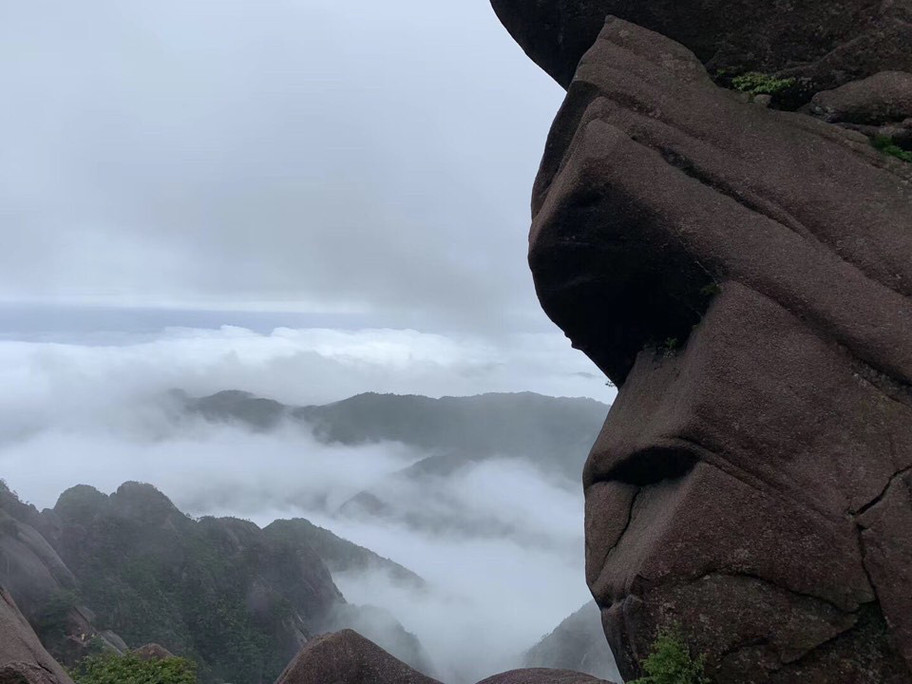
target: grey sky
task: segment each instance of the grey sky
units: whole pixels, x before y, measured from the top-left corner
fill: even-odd
[[[615,394],[603,377],[547,320],[537,304],[526,262],[529,196],[548,128],[564,95],[511,41],[485,0],[21,0],[0,3],[0,299],[0,472],[26,499],[45,507],[77,480],[113,489],[122,479],[148,479],[182,502],[202,499],[200,486],[221,488],[232,510],[193,510],[255,517],[261,523],[289,513],[268,502],[292,501],[309,487],[360,489],[394,451],[378,447],[322,451],[308,439],[250,435],[193,424],[179,432],[160,400],[173,387],[198,395],[238,388],[293,404],[325,403],[366,391],[451,395],[528,390],[554,395],[590,396],[609,403]],[[498,657],[520,652],[581,604],[588,594],[583,580],[581,492],[571,496],[522,470],[482,473],[464,489],[537,526],[529,505],[577,550],[544,552],[526,545],[424,538],[380,525],[342,528],[339,532],[390,556],[399,556],[459,599],[424,603],[358,582],[374,603],[391,605],[430,650],[446,642],[455,659],[478,666],[479,647]],[[238,482],[250,485],[270,509],[243,508]],[[548,594],[531,603],[524,598],[544,587]]]
[[[302,1],[160,0],[155,2],[32,0],[3,3],[0,15],[0,83],[6,104],[0,111],[4,147],[0,160],[0,210],[4,247],[0,252],[0,300],[211,309],[280,309],[404,320],[417,327],[456,326],[468,331],[528,329],[543,325],[525,263],[528,197],[547,130],[562,92],[522,54],[498,23],[486,0]]]

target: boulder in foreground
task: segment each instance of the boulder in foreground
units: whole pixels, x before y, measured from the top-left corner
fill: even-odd
[[[520,669],[498,674],[483,680],[477,684],[613,684],[607,680],[600,679],[579,672],[541,668]]]
[[[384,684],[440,684],[440,682],[417,672],[353,630],[344,630],[314,638],[306,644],[277,680],[276,684]]]

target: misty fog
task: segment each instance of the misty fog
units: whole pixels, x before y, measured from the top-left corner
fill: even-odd
[[[349,602],[385,607],[421,641],[443,680],[464,683],[520,664],[519,655],[589,598],[583,579],[582,500],[580,486],[559,480],[518,459],[494,459],[471,464],[448,476],[409,481],[388,477],[429,454],[394,442],[351,446],[322,444],[302,425],[288,423],[268,432],[253,432],[239,424],[214,423],[182,413],[167,391],[177,387],[199,395],[232,387],[301,404],[330,401],[377,386],[436,395],[463,389],[533,389],[605,395],[609,389],[573,357],[553,353],[564,342],[546,335],[512,338],[513,354],[491,342],[470,341],[406,331],[360,331],[278,330],[268,336],[240,329],[170,331],[154,339],[122,337],[119,345],[0,341],[0,368],[9,391],[3,398],[0,471],[13,489],[40,508],[52,506],[60,492],[80,482],[110,493],[127,479],[153,483],[188,515],[235,515],[263,526],[276,519],[303,517],[416,572],[429,583],[423,592],[401,584],[382,571],[337,574],[334,579]],[[409,514],[467,521],[466,527],[436,529],[411,526],[404,518],[373,516],[342,504],[367,489]]]
[[[127,479],[152,483],[189,516],[231,515],[265,525],[278,518],[304,517],[403,565],[427,580],[426,591],[403,586],[381,571],[336,574],[335,581],[350,602],[380,605],[419,637],[443,680],[458,684],[519,664],[519,655],[589,598],[583,579],[581,488],[518,458],[500,458],[465,464],[446,477],[401,478],[396,474],[430,454],[394,441],[350,446],[324,444],[299,423],[260,433],[239,424],[211,423],[183,411],[172,390],[196,397],[237,389],[297,406],[331,403],[365,392],[464,397],[488,392],[534,392],[555,397],[589,397],[608,404],[615,395],[602,374],[553,327],[538,306],[526,261],[529,194],[547,129],[564,93],[510,41],[485,0],[466,2],[238,2],[74,3],[37,0],[5,6],[0,14],[1,87],[13,105],[0,111],[6,146],[0,158],[0,201],[5,227],[0,271],[0,478],[38,508],[51,507],[61,492],[81,482],[110,493]],[[350,501],[366,491],[389,515],[375,515]]]

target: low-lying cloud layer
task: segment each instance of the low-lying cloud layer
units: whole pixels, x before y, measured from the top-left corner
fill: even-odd
[[[275,433],[254,435],[234,427],[194,422],[169,435],[134,440],[111,433],[43,432],[0,449],[0,471],[24,497],[48,506],[56,494],[77,483],[89,483],[108,493],[125,480],[151,481],[171,498],[180,509],[193,515],[234,515],[264,525],[278,518],[304,517],[417,572],[430,584],[425,592],[403,585],[381,571],[337,575],[336,581],[349,602],[385,607],[410,631],[418,636],[445,682],[468,682],[519,664],[519,655],[587,599],[582,570],[581,495],[558,487],[523,463],[500,462],[475,464],[426,490],[419,484],[397,487],[398,503],[419,513],[440,497],[446,497],[448,515],[485,516],[493,530],[439,532],[381,518],[341,516],[335,512],[340,504],[422,456],[394,442],[357,447],[328,446],[317,442],[306,432],[290,427]],[[495,532],[500,528],[513,530],[509,537]]]
[[[159,412],[155,405],[162,393],[176,387],[201,396],[225,389],[240,389],[295,405],[330,403],[366,391],[434,396],[527,390],[555,396],[589,396],[608,402],[611,392],[592,365],[556,333],[520,334],[499,338],[455,337],[404,330],[345,331],[321,329],[278,329],[267,335],[239,328],[224,327],[218,330],[174,329],[152,336],[115,335],[106,337],[104,345],[6,340],[0,346],[0,441],[48,427],[79,430],[110,429],[155,436]]]
[[[438,396],[517,391],[612,400],[601,374],[552,329],[537,304],[526,262],[529,193],[548,126],[563,94],[509,39],[485,0],[376,2],[372,0],[255,3],[247,0],[71,3],[65,0],[37,0],[4,6],[0,28],[0,59],[16,67],[0,72],[0,87],[14,105],[0,110],[5,152],[0,157],[0,203],[7,232],[0,261],[0,476],[37,506],[52,506],[60,491],[82,482],[110,492],[126,479],[152,482],[190,514],[233,514],[264,524],[278,517],[306,516],[421,573],[433,589],[416,595],[375,574],[336,578],[350,600],[382,604],[421,638],[446,681],[459,682],[514,664],[510,659],[583,602],[580,494],[552,482],[527,464],[503,461],[472,465],[447,478],[400,484],[393,490],[400,508],[415,514],[436,504],[442,514],[490,521],[490,530],[434,532],[404,522],[337,514],[340,504],[426,455],[396,444],[329,447],[294,425],[264,435],[180,416],[165,394],[176,387],[198,396],[235,388],[295,405],[327,403],[368,391]],[[277,311],[311,320],[267,324]],[[453,332],[440,335],[382,326]],[[202,328],[227,322],[243,327]]]
[[[382,572],[339,575],[336,580],[349,601],[385,607],[419,637],[445,682],[466,682],[519,663],[519,655],[587,599],[582,570],[582,502],[580,491],[548,477],[523,460],[498,459],[471,463],[451,474],[399,481],[390,476],[429,454],[393,442],[353,447],[320,443],[300,424],[286,424],[271,432],[253,433],[238,425],[209,423],[184,413],[166,391],[178,387],[198,396],[228,388],[248,390],[292,404],[324,403],[368,390],[437,395],[532,389],[551,394],[586,394],[606,400],[607,387],[558,335],[524,335],[492,341],[393,330],[343,331],[282,329],[266,335],[234,327],[217,330],[175,330],[141,338],[127,335],[103,345],[0,341],[0,381],[7,390],[0,402],[0,475],[26,499],[41,507],[51,506],[61,491],[80,482],[111,492],[124,480],[150,481],[190,515],[236,515],[263,525],[277,518],[304,517],[413,570],[429,582],[427,592],[401,586]],[[364,516],[341,505],[365,489],[396,505],[404,517]],[[474,521],[475,527],[441,529],[412,523],[426,513]]]

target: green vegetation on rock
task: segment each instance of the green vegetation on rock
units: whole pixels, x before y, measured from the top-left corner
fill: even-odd
[[[87,487],[74,487],[63,494],[54,510],[61,529],[60,555],[80,581],[80,597],[95,614],[94,627],[115,632],[129,644],[157,643],[174,653],[191,658],[198,665],[200,682],[208,683],[220,681],[272,682],[299,648],[296,634],[310,635],[316,623],[341,597],[322,561],[307,547],[268,538],[253,524],[242,520],[205,518],[196,522],[176,509],[166,497],[150,486],[127,482],[109,497]]]
[[[792,78],[786,78],[782,79],[766,74],[758,72],[749,72],[732,78],[732,85],[736,90],[753,95],[775,95],[796,86],[796,79]]]
[[[661,630],[654,643],[650,654],[641,664],[646,675],[629,684],[710,684],[710,679],[704,674],[704,656],[693,658],[678,629]]]
[[[66,633],[70,612],[80,604],[78,595],[72,590],[61,590],[47,597],[44,603],[32,617],[31,622],[35,632],[46,648],[55,649],[62,646],[66,639]]]
[[[143,659],[132,653],[122,655],[114,653],[104,653],[83,658],[70,673],[76,684],[197,684],[196,667],[192,661],[183,658],[173,657],[158,659]]]
[[[876,149],[886,154],[906,162],[912,163],[912,151],[905,150],[896,145],[889,136],[881,135],[877,135],[872,138],[871,143]]]

